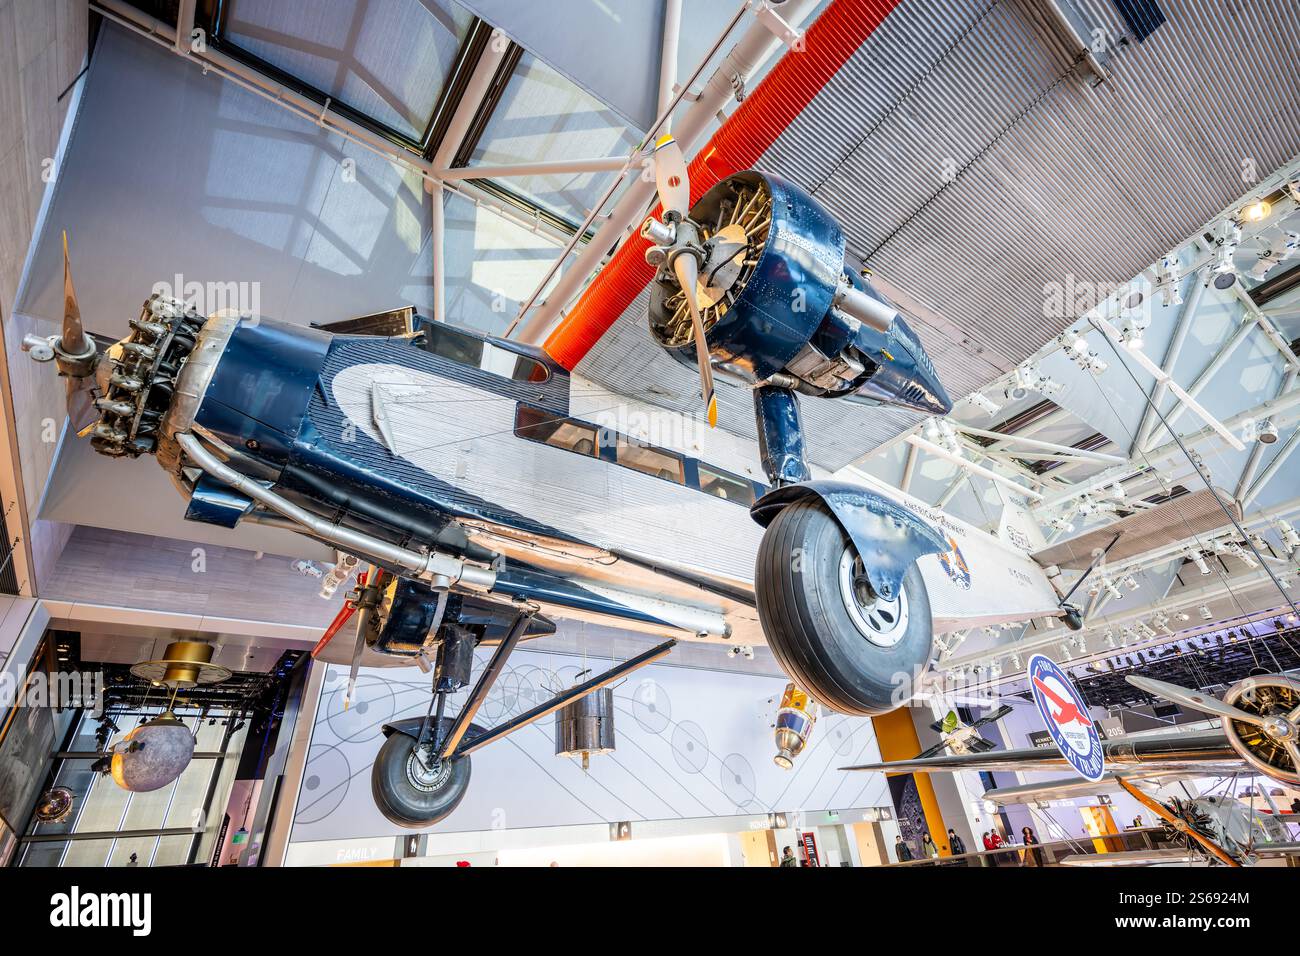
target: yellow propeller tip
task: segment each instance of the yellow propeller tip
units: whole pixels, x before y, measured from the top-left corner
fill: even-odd
[[[708,404],[707,413],[707,417],[708,423],[711,428],[716,428],[718,415],[716,397],[711,397]]]
[[[670,134],[665,134],[656,141],[655,148],[659,149],[672,142],[674,142],[674,137]]]

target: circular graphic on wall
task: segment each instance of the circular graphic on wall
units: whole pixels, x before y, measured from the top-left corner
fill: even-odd
[[[837,755],[846,756],[850,754],[853,748],[853,734],[851,726],[847,719],[841,718],[834,726],[828,729],[827,737]]]
[[[727,798],[739,809],[743,809],[756,802],[756,776],[751,764],[744,756],[738,753],[732,753],[722,760],[720,775],[720,781],[722,789]]]
[[[337,682],[329,693],[326,707],[328,725],[340,741],[364,741],[380,736],[382,725],[393,717],[396,708],[393,689],[388,681],[368,675],[360,675],[357,681],[355,693],[348,709],[343,709],[347,685],[346,679]]]
[[[541,668],[531,665],[526,665],[514,671],[518,681],[517,688],[517,699],[516,704],[521,712],[532,708],[550,697],[548,688],[550,683],[549,675]]]
[[[706,736],[702,727],[691,721],[683,721],[674,728],[671,740],[674,757],[679,767],[690,773],[699,773],[706,767],[709,755]]]
[[[316,745],[310,748],[304,770],[302,789],[295,819],[296,824],[312,824],[325,819],[341,805],[347,794],[352,774],[348,760],[342,748],[333,745],[325,746]]]
[[[652,679],[646,678],[639,682],[631,693],[633,715],[638,724],[648,733],[661,734],[667,729],[671,721],[671,701],[663,687]]]

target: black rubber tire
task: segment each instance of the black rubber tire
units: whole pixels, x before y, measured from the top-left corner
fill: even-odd
[[[1074,631],[1080,631],[1083,627],[1083,619],[1081,611],[1077,608],[1069,607],[1063,617],[1063,621],[1068,629]]]
[[[375,759],[371,773],[372,796],[377,807],[390,822],[406,828],[421,829],[431,826],[451,814],[463,799],[470,781],[471,765],[469,756],[456,757],[450,764],[450,773],[439,788],[427,792],[416,787],[408,777],[407,764],[416,742],[414,738],[404,733],[394,732],[384,742]],[[444,727],[449,726],[451,718],[444,718]]]
[[[794,683],[828,708],[849,715],[869,716],[887,713],[899,707],[901,681],[913,682],[928,662],[934,641],[927,588],[915,563],[904,574],[902,586],[908,602],[908,621],[902,638],[891,647],[881,647],[862,636],[845,607],[839,587],[839,564],[846,548],[854,548],[850,539],[820,499],[812,498],[792,503],[776,515],[763,536],[756,564],[757,609],[767,642],[779,664]]]

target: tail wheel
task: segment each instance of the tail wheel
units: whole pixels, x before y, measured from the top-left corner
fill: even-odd
[[[821,703],[841,713],[867,716],[887,713],[900,705],[900,690],[908,687],[928,662],[933,640],[928,593],[915,563],[906,572],[896,599],[884,602],[873,594],[860,554],[829,510],[817,498],[792,503],[775,517],[762,538],[756,568],[757,609],[768,644],[789,678]]]
[[[406,828],[419,829],[429,827],[451,814],[461,802],[469,785],[471,770],[470,758],[466,756],[441,760],[424,748],[417,752],[416,739],[402,732],[393,732],[385,741],[376,757],[371,774],[372,795],[379,810],[390,822]],[[444,718],[444,730],[452,724],[450,718]]]

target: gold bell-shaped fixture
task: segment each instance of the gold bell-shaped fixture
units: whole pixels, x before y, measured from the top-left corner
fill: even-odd
[[[130,668],[133,675],[154,684],[168,687],[174,690],[218,683],[230,678],[232,671],[211,662],[215,649],[214,645],[203,641],[179,640],[168,645],[162,659],[140,662]]]
[[[776,717],[774,736],[778,752],[773,758],[776,765],[785,770],[792,769],[795,758],[804,750],[818,716],[818,705],[792,682],[786,685]]]

